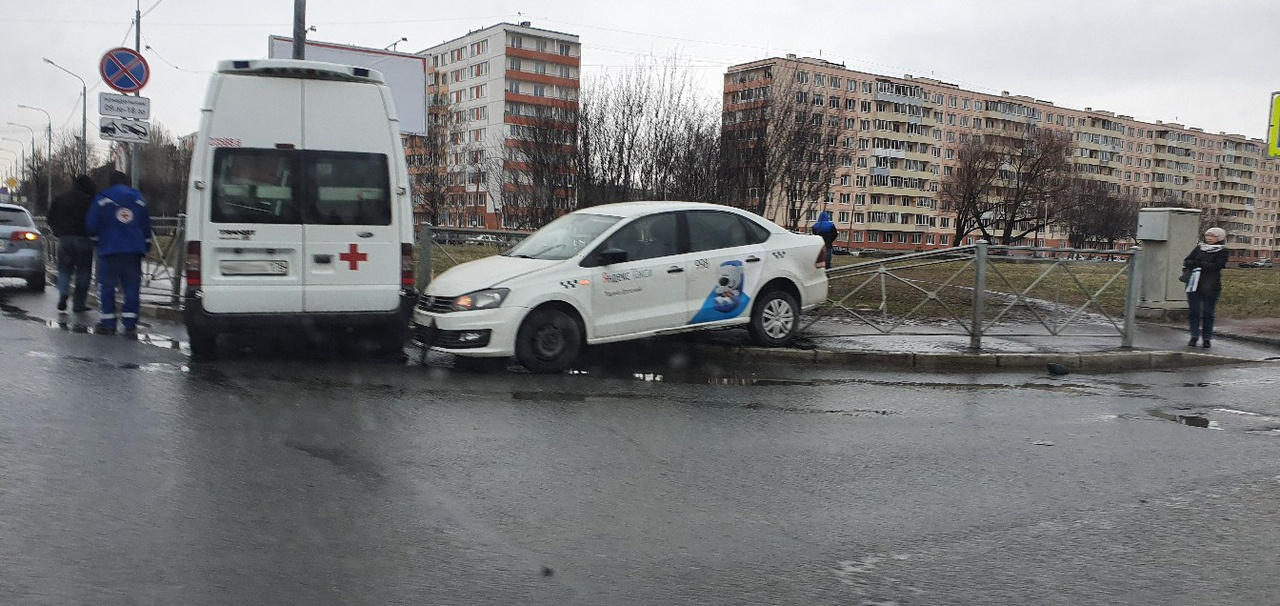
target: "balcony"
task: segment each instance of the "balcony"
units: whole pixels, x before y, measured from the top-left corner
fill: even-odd
[[[577,68],[580,64],[580,57],[548,52],[540,52],[535,50],[510,47],[505,47],[505,54],[510,57],[543,61],[559,65],[565,65]]]
[[[539,84],[552,85],[575,90],[579,88],[579,80],[570,78],[566,78],[549,74],[541,74],[530,72],[507,69],[504,74],[506,79]]]

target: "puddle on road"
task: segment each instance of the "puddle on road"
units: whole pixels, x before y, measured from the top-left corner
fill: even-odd
[[[1187,415],[1167,412],[1159,410],[1153,409],[1146,412],[1151,416],[1160,419],[1174,422],[1192,427],[1205,428],[1217,430],[1222,430],[1220,423],[1212,420],[1200,414],[1191,414]]]

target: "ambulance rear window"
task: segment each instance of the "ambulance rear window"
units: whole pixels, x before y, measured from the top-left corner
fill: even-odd
[[[387,158],[384,154],[324,151],[308,151],[305,156],[306,182],[312,190],[307,197],[310,201],[305,213],[305,222],[311,224],[336,225],[389,225],[391,221],[390,185]]]
[[[234,148],[219,148],[215,153],[212,186],[211,220],[215,222],[227,223],[300,224],[302,216],[294,195],[295,153],[290,150]]]

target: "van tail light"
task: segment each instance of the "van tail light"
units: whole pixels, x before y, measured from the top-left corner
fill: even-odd
[[[184,271],[188,287],[193,288],[200,288],[202,279],[201,270],[201,241],[188,241],[186,248]]]
[[[13,242],[34,242],[40,240],[41,236],[38,232],[30,231],[20,230],[12,233],[9,239]]]
[[[414,286],[415,282],[415,276],[413,258],[414,254],[413,245],[410,243],[401,243],[401,286]]]
[[[825,247],[819,249],[817,256],[814,263],[815,268],[825,269],[826,266]]]

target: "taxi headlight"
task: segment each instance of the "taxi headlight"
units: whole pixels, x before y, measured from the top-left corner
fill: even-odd
[[[460,311],[496,308],[500,306],[509,292],[507,288],[498,288],[477,291],[460,296],[454,299],[451,306],[451,310]]]

